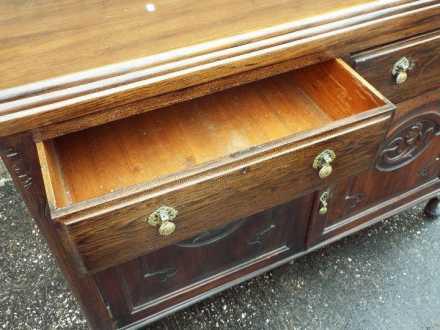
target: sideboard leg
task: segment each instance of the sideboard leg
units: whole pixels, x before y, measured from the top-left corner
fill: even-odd
[[[424,211],[426,216],[430,219],[435,220],[436,220],[440,219],[440,200],[437,196],[436,198],[431,199],[427,204]]]
[[[80,275],[74,267],[73,257],[63,243],[58,234],[56,224],[51,218],[44,187],[42,175],[38,160],[36,148],[31,134],[22,134],[2,139],[0,143],[0,155],[22,197],[39,228],[46,240],[73,293],[79,302],[87,319],[90,328],[94,330],[110,330],[116,327],[97,286],[96,282],[91,275]]]

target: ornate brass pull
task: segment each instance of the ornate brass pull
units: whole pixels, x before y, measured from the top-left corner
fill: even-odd
[[[327,214],[328,210],[328,202],[330,195],[330,193],[328,189],[321,194],[319,201],[320,199],[320,204],[319,213],[320,215],[324,215]]]
[[[171,235],[175,230],[176,226],[173,222],[177,215],[178,211],[171,207],[165,206],[161,206],[156,210],[152,213],[151,213],[147,219],[148,224],[154,227],[159,226],[159,230],[158,231],[160,235],[165,236]]]
[[[397,61],[394,65],[392,69],[392,74],[395,80],[395,83],[398,85],[405,83],[408,77],[408,72],[411,68],[411,63],[408,58],[404,57],[403,57]]]
[[[327,177],[330,176],[333,170],[331,163],[336,159],[336,155],[334,151],[330,149],[327,149],[320,153],[315,159],[313,163],[313,168],[319,171],[319,176],[322,180],[323,179]]]

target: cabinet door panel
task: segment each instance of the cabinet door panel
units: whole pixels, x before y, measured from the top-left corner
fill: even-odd
[[[325,215],[319,214],[320,203],[319,198],[325,190],[320,191],[313,212],[311,228],[308,237],[308,245],[310,246],[370,221],[380,213],[385,213],[419,199],[426,195],[439,190],[440,160],[440,102],[438,98],[423,105],[411,109],[403,105],[377,156],[374,166],[360,175],[354,176],[343,180],[329,187],[328,211]]]
[[[221,290],[217,287],[233,280],[240,280],[248,274],[298,252],[304,250],[307,223],[312,205],[312,196],[309,195],[218,228],[204,232],[192,238],[162,249],[119,266],[111,268],[95,275],[104,297],[108,301],[113,314],[127,324],[131,323],[140,318],[151,317],[157,312],[169,306],[184,302],[198,295]]]

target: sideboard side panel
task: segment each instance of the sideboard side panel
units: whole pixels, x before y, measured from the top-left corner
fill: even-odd
[[[4,163],[8,170],[15,184],[22,196],[30,212],[47,242],[58,264],[66,278],[70,287],[80,304],[92,329],[113,329],[114,325],[106,306],[92,277],[88,276],[80,276],[73,266],[74,265],[72,256],[62,243],[55,224],[51,219],[41,172],[36,151],[36,147],[30,134],[21,134],[2,139],[0,142],[0,153]]]

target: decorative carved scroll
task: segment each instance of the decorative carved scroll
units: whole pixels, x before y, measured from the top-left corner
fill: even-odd
[[[251,239],[248,242],[249,245],[253,245],[262,246],[264,240],[267,234],[271,233],[270,232],[276,228],[277,227],[273,224],[271,224],[259,232],[257,232],[255,236]]]
[[[194,248],[212,244],[225,238],[229,236],[242,226],[245,220],[240,221],[232,223],[217,229],[206,231],[192,238],[178,243],[176,246],[187,248]]]
[[[147,279],[151,278],[156,277],[158,278],[160,282],[164,283],[175,276],[177,272],[175,268],[169,267],[170,268],[165,268],[161,270],[156,271],[147,273],[144,274],[144,278]]]
[[[433,140],[436,137],[440,136],[440,125],[432,119],[427,117],[422,117],[412,121],[395,132],[386,142],[384,146],[381,150],[376,164],[376,168],[381,171],[392,171],[400,168],[408,164],[417,158],[427,147]]]

